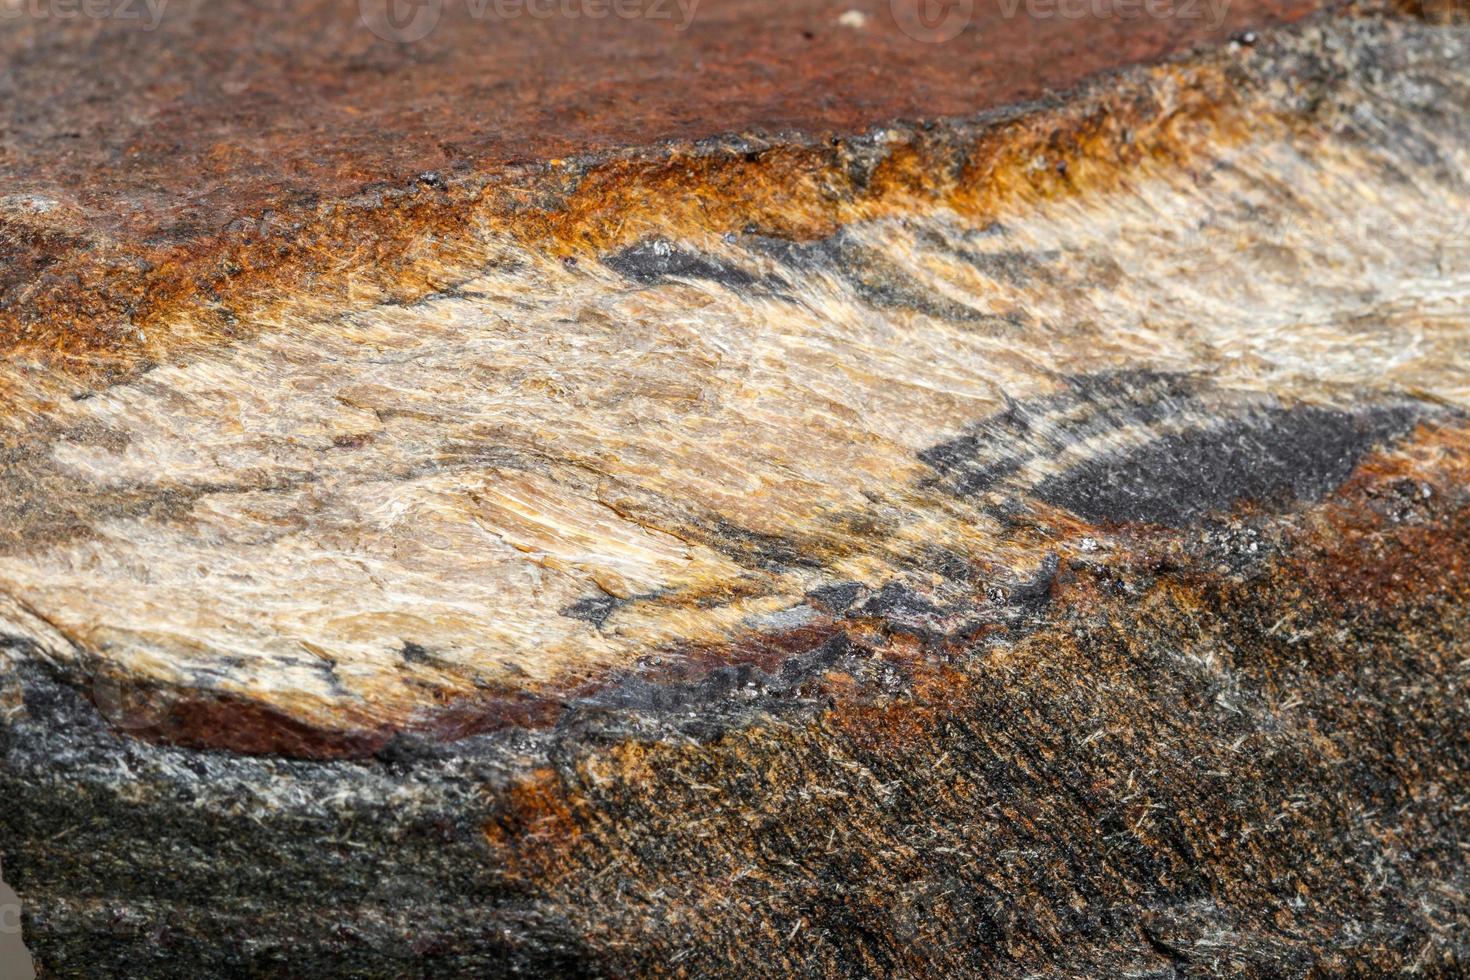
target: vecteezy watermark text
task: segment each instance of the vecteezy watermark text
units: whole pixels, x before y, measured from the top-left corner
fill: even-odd
[[[0,0],[0,21],[12,21],[24,18],[35,20],[109,20],[135,23],[143,30],[151,31],[159,26],[170,0]]]
[[[605,20],[610,18],[672,22],[676,31],[683,32],[692,24],[701,0],[358,0],[360,19],[374,34],[386,40],[408,43],[424,39],[437,27],[447,6],[453,3],[461,4],[470,18],[476,21],[505,21],[526,18],[534,20],[567,19]]]
[[[1022,17],[1034,20],[1167,20],[1202,23],[1209,32],[1217,30],[1224,24],[1232,0],[888,0],[895,24],[910,38],[927,43],[945,43],[976,27],[976,9],[980,3],[997,8],[1001,19],[1007,21]]]
[[[1022,9],[1027,17],[1040,20],[1052,19],[1077,20],[1089,18],[1093,19],[1136,20],[1140,19],[1202,21],[1208,30],[1216,30],[1223,24],[1232,0],[998,0],[1002,16],[1009,19]]]

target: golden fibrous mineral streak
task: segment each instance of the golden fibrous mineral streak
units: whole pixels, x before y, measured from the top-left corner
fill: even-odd
[[[802,975],[1128,973],[1209,963],[1217,971],[1452,968],[1466,953],[1464,678],[1470,513],[1469,37],[1464,28],[1358,11],[1328,15],[1096,82],[1048,104],[837,139],[733,137],[528,166],[464,195],[441,176],[296,225],[299,249],[209,244],[140,278],[140,320],[117,335],[72,328],[70,298],[16,328],[0,391],[0,791],[22,803],[0,826],[30,849],[5,859],[51,966],[124,975],[674,973],[782,972]],[[206,269],[205,253],[239,266],[228,287]]]

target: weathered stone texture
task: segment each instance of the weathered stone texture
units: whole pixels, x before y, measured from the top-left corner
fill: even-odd
[[[1342,10],[1085,84],[1047,104],[829,139],[735,137],[595,155],[486,182],[454,228],[413,208],[376,227],[316,292],[294,252],[236,298],[151,306],[146,356],[129,342],[51,358],[22,338],[1,373],[8,411],[0,431],[0,845],[41,967],[58,976],[943,975],[1459,975],[1470,953],[1467,853],[1470,497],[1470,30],[1454,21]]]

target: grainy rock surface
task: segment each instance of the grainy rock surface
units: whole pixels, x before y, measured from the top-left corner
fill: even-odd
[[[725,139],[583,160],[517,178],[555,203],[536,213],[481,210],[447,239],[427,220],[419,257],[373,253],[361,295],[273,272],[271,298],[233,307],[227,339],[201,308],[157,306],[152,348],[89,346],[86,364],[19,351],[0,371],[0,845],[40,968],[59,976],[938,975],[1458,975],[1470,954],[1470,760],[1464,686],[1470,675],[1470,184],[1470,30],[1398,15],[1340,11],[1094,82],[1047,104],[824,141]]]

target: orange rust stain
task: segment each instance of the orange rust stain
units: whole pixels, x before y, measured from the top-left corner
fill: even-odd
[[[541,767],[517,780],[496,796],[495,815],[483,828],[484,839],[512,874],[521,874],[531,877],[543,877],[563,862],[564,854],[575,847],[583,832],[568,804],[566,791],[557,772],[549,767]]]
[[[479,265],[484,234],[499,235],[553,254],[593,256],[655,234],[698,238],[746,228],[797,241],[822,238],[846,223],[944,206],[986,221],[1028,201],[1109,191],[1127,185],[1141,160],[1188,166],[1276,125],[1266,107],[1242,105],[1227,61],[1161,66],[1060,107],[1042,108],[993,127],[907,130],[884,150],[866,181],[851,175],[846,141],[785,143],[757,152],[669,150],[589,164],[577,174],[554,167],[506,168],[481,174],[480,188],[412,186],[369,207],[332,203],[239,231],[158,247],[137,243],[132,262],[111,270],[97,268],[85,249],[58,254],[61,265],[76,264],[81,293],[57,286],[30,296],[24,306],[0,310],[0,348],[40,359],[86,386],[111,383],[158,359],[237,340],[252,329],[247,323],[358,307],[385,300],[410,301],[452,284]]]

